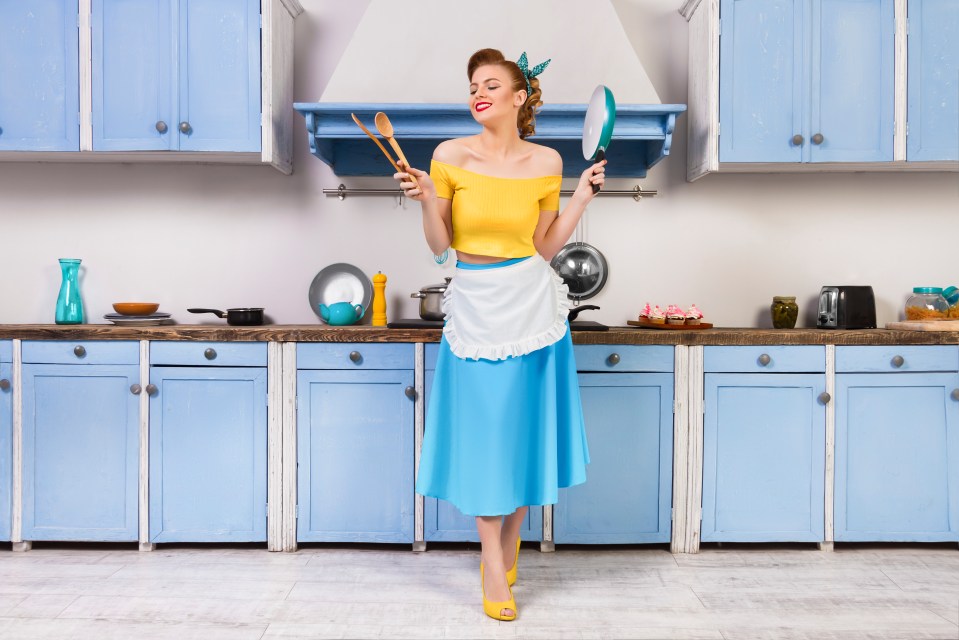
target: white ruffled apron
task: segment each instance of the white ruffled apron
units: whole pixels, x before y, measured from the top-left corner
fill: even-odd
[[[540,255],[536,254],[527,259],[501,267],[482,269],[458,269],[444,293],[442,308],[445,314],[444,335],[453,354],[462,359],[504,360],[509,357],[518,357],[556,343],[567,333],[566,321],[570,305],[567,295],[569,288]]]

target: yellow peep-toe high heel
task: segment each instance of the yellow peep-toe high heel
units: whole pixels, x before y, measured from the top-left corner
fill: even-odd
[[[515,600],[510,589],[510,597],[509,601],[495,602],[487,600],[485,593],[485,581],[483,564],[481,563],[480,567],[481,579],[481,586],[484,612],[490,617],[502,621],[511,621],[516,618],[517,612]],[[512,609],[513,615],[502,615],[502,609]]]
[[[513,586],[517,579],[517,566],[521,540],[518,536],[516,546],[516,552],[514,557],[514,561],[512,566],[507,572],[507,581],[509,586]]]

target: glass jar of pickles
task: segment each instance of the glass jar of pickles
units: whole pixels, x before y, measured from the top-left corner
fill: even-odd
[[[791,329],[795,327],[798,316],[798,307],[795,296],[774,296],[771,308],[771,312],[774,329]]]
[[[908,299],[905,306],[905,312],[906,320],[932,320],[943,319],[948,316],[949,304],[943,296],[943,290],[939,287],[915,287],[912,294]]]

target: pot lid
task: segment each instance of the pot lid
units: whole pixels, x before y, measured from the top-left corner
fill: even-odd
[[[437,284],[424,286],[420,290],[420,292],[425,293],[441,293],[446,291],[448,285],[452,278],[447,276],[444,283]]]
[[[605,284],[608,274],[608,266],[605,258],[601,252],[591,245],[583,242],[576,242],[565,245],[551,260],[550,265],[569,287],[568,298],[575,300],[581,300],[590,298],[598,294]]]

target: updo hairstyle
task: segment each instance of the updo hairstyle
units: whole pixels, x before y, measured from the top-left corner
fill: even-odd
[[[486,48],[475,52],[468,61],[467,75],[469,80],[472,80],[473,74],[478,67],[486,65],[495,65],[499,66],[507,71],[513,92],[527,89],[527,79],[517,64],[513,61],[506,60],[502,53],[498,49]],[[542,93],[538,78],[534,77],[528,81],[532,90],[527,97],[526,101],[519,109],[517,116],[517,126],[520,138],[525,139],[535,133],[535,113],[544,103],[540,100]]]

